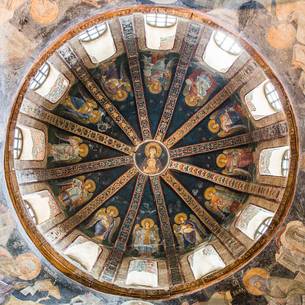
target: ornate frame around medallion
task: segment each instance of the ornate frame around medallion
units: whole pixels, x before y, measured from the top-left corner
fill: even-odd
[[[48,48],[44,52],[32,67],[24,79],[18,93],[12,110],[7,128],[4,165],[5,169],[5,177],[9,193],[14,207],[24,229],[31,240],[46,259],[60,271],[72,279],[84,285],[105,293],[114,294],[130,297],[136,297],[144,299],[167,299],[195,292],[212,285],[223,280],[243,267],[263,251],[275,235],[279,226],[283,223],[287,215],[292,204],[296,187],[299,153],[299,142],[296,123],[291,105],[283,86],[267,63],[267,61],[247,42],[231,29],[225,29],[239,39],[242,46],[256,61],[262,68],[267,76],[270,78],[280,94],[287,120],[289,144],[291,149],[291,158],[289,174],[287,181],[287,186],[284,193],[282,201],[268,230],[268,234],[263,237],[241,257],[232,264],[219,271],[198,280],[188,283],[178,285],[167,290],[143,290],[131,288],[122,288],[110,283],[99,281],[79,270],[56,252],[46,241],[42,235],[33,224],[29,221],[20,193],[14,169],[13,148],[13,134],[19,112],[25,93],[28,88],[30,79],[35,75],[41,65],[62,45],[70,39],[87,28],[112,18],[137,13],[164,12],[205,24],[215,28],[221,28],[212,17],[200,12],[189,9],[157,6],[149,6],[140,5],[104,12],[92,17],[69,29],[61,36]]]

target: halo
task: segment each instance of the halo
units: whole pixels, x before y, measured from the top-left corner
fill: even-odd
[[[220,168],[224,168],[226,166],[227,162],[227,157],[226,155],[222,153],[223,154],[218,155],[216,161],[217,166]]]
[[[253,276],[259,276],[265,279],[268,279],[270,275],[269,274],[265,269],[261,268],[253,268],[249,270],[248,270],[244,276],[243,279],[243,283],[248,292],[253,295],[259,296],[264,294],[261,290],[253,285],[250,281]]]
[[[113,217],[117,217],[119,214],[119,213],[118,209],[114,206],[108,206],[106,210],[108,215],[112,210],[113,214]]]
[[[91,179],[87,179],[84,184],[84,187],[86,187],[88,191],[92,193],[93,192],[96,190],[96,185],[95,181]]]
[[[204,192],[204,197],[206,200],[210,200],[212,199],[212,195],[215,194],[216,190],[215,187],[208,187]]]
[[[184,212],[177,214],[174,219],[175,223],[177,224],[181,224],[185,222],[188,218],[186,214],[187,213],[182,213]],[[183,219],[181,222],[180,218],[184,218]]]
[[[40,274],[41,270],[41,263],[39,259],[32,253],[25,253],[16,257],[16,264],[20,273],[21,274],[17,277],[20,279],[25,280],[32,280],[37,277]]]
[[[148,86],[150,92],[154,94],[160,94],[162,92],[162,88],[161,84],[159,80],[154,80],[156,81],[151,82]]]
[[[209,131],[213,132],[211,133],[215,133],[219,132],[220,128],[219,124],[215,121],[217,120],[211,119],[208,124],[208,127]]]
[[[145,153],[146,157],[149,157],[149,151],[151,148],[155,148],[156,150],[156,157],[158,158],[160,157],[162,153],[162,149],[160,145],[158,143],[152,142],[150,143],[148,143],[145,148]]]
[[[188,105],[190,107],[194,107],[198,105],[199,99],[198,97],[195,97],[191,95],[186,95],[185,100],[186,105]]]
[[[82,158],[87,156],[89,152],[89,148],[87,144],[83,143],[84,144],[80,144],[79,149],[79,156],[82,157]]]
[[[141,225],[144,229],[146,223],[149,223],[149,228],[153,228],[153,227],[155,223],[151,218],[146,218],[141,221]]]
[[[117,101],[122,102],[126,100],[128,96],[128,94],[125,90],[119,89],[114,96],[114,99]],[[120,96],[119,93],[122,93]]]

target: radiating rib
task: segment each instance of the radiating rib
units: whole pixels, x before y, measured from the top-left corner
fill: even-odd
[[[180,55],[179,61],[176,70],[174,78],[172,82],[166,103],[164,107],[163,113],[156,132],[155,139],[159,141],[163,141],[165,137],[173,115],[174,110],[182,88],[190,63],[194,53],[196,50],[198,45],[200,34],[201,26],[197,24],[189,24],[188,32],[182,43],[182,45],[179,53]]]
[[[132,156],[122,156],[118,157],[88,162],[70,165],[62,167],[45,169],[46,168],[36,169],[26,169],[21,171],[17,171],[16,173],[19,184],[47,181],[56,179],[60,179],[92,172],[123,166],[130,165],[134,163]]]
[[[67,45],[65,45],[59,49],[58,53],[65,63],[71,70],[75,75],[84,85],[90,93],[103,108],[107,113],[117,124],[129,138],[134,145],[139,145],[140,141],[135,131],[132,127],[124,118],[121,114],[104,93],[89,73],[81,60],[75,53],[72,48]]]
[[[174,190],[189,207],[197,216],[201,221],[223,244],[228,250],[235,258],[239,258],[241,254],[245,252],[245,246],[241,243],[232,235],[221,226],[201,205],[187,190],[183,185],[168,172],[161,176],[167,184]]]
[[[281,195],[283,191],[283,188],[264,185],[254,183],[245,181],[230,177],[220,174],[189,164],[175,161],[171,161],[169,168],[175,170],[185,173],[207,180],[216,184],[230,188],[235,190],[241,192],[263,197],[269,199],[277,201],[281,201]]]
[[[48,124],[55,126],[55,127],[71,133],[81,137],[109,147],[122,152],[129,155],[132,155],[134,150],[133,147],[127,145],[122,142],[100,132],[97,132],[73,122],[65,119],[46,110],[27,100],[25,100],[22,105],[20,111],[25,114],[31,117]]]
[[[116,180],[108,187],[91,201],[82,208],[72,216],[61,223],[47,232],[45,236],[48,241],[54,243],[58,242],[89,217],[98,209],[108,200],[113,196],[122,188],[137,174],[137,170],[133,167],[127,171]]]
[[[248,82],[256,73],[258,73],[257,67],[258,67],[257,63],[252,60],[250,60],[228,83],[223,89],[219,92],[209,101],[204,105],[194,114],[180,127],[168,138],[165,141],[165,145],[169,148],[176,144],[179,141],[187,134],[205,118],[220,106],[238,89],[244,84]]]
[[[138,118],[143,139],[143,140],[147,140],[152,139],[151,129],[148,114],[144,92],[144,87],[142,78],[141,73],[141,69],[138,50],[138,46],[135,32],[133,22],[133,17],[127,16],[120,19],[121,24],[122,34],[129,64],[130,71],[135,97],[137,108]]]
[[[176,251],[175,242],[167,209],[159,177],[153,176],[155,177],[150,177],[151,186],[152,188],[160,222],[161,230],[163,238],[163,243],[170,277],[172,284],[175,285],[182,283],[183,281],[179,259]]]
[[[127,247],[127,244],[135,222],[141,202],[147,179],[147,176],[140,174],[137,179],[130,205],[125,218],[122,225],[114,246],[105,263],[104,268],[102,275],[103,279],[109,282],[113,281],[122,261],[125,252]]]
[[[170,151],[171,159],[179,158],[196,155],[225,149],[232,148],[252,143],[270,140],[282,137],[287,136],[288,132],[288,127],[286,122],[279,122],[272,125],[267,126],[253,131],[252,132],[230,137],[218,140],[200,143],[177,148]]]

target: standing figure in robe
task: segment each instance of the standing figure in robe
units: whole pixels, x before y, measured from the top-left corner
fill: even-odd
[[[94,226],[94,235],[96,240],[100,242],[105,241],[107,241],[110,245],[113,241],[113,236],[117,229],[121,221],[118,209],[114,206],[109,206],[106,208],[102,208],[96,212],[92,219],[90,221],[84,228],[88,229]]]
[[[216,163],[219,168],[223,168],[223,169],[222,173],[226,175],[239,176],[251,177],[250,173],[246,168],[253,164],[253,154],[251,149],[247,148],[243,149],[230,149],[224,150],[222,154],[218,155],[217,160],[216,158]]]
[[[89,154],[89,148],[87,144],[85,144],[81,138],[74,136],[60,136],[56,134],[56,137],[65,143],[55,144],[48,143],[48,157],[52,158],[54,162],[58,162],[75,163],[79,162]]]
[[[89,201],[92,197],[94,192],[96,189],[96,184],[92,179],[88,179],[84,176],[81,176],[74,178],[70,181],[59,184],[61,191],[58,197],[62,205],[70,210],[78,207]]]
[[[234,193],[223,187],[217,185],[214,187],[208,187],[204,192],[204,198],[207,200],[204,205],[207,209],[221,218],[221,219],[225,219],[227,215],[236,214],[241,204],[241,198],[238,194]]]
[[[187,106],[193,107],[202,106],[207,96],[214,84],[214,81],[203,71],[198,70],[194,70],[185,81],[186,84],[183,91],[183,95],[185,96],[185,102]]]
[[[241,105],[237,103],[233,105],[228,105],[219,110],[215,111],[211,116],[208,124],[208,128],[210,132],[215,133],[220,137],[225,137],[230,135],[239,131],[247,130],[248,128],[244,121],[245,113]]]
[[[144,72],[145,82],[147,86],[150,93],[155,94],[160,94],[163,90],[167,90],[169,89],[172,77],[172,71],[175,61],[174,59],[169,60],[166,64],[166,58],[157,54],[152,54],[144,57]]]
[[[151,255],[155,253],[158,253],[160,240],[159,231],[158,227],[153,220],[149,218],[146,218],[141,221],[141,226],[140,224],[136,224],[134,229],[133,232],[133,239],[132,244],[134,249],[135,249],[142,255]]]
[[[128,98],[129,94],[132,94],[132,88],[127,74],[125,70],[124,61],[121,62],[118,69],[116,62],[112,61],[110,65],[105,65],[101,68],[100,77],[100,81],[101,85],[105,90],[112,100],[119,102],[123,102]]]
[[[175,216],[174,222],[175,220],[175,224],[173,226],[174,233],[178,242],[179,246],[179,247],[182,251],[184,249],[188,246],[195,246],[203,242],[203,238],[206,234],[206,230],[203,227],[199,221],[194,215],[190,215],[188,220],[188,217],[186,213],[180,213]]]

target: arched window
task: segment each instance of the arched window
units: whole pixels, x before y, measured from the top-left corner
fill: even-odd
[[[207,245],[201,249],[196,251],[188,257],[188,261],[192,270],[195,279],[198,279],[206,275],[221,269],[225,268],[225,264],[224,262],[216,250],[212,245]]]
[[[251,204],[249,204],[242,212],[236,222],[236,228],[237,228],[252,240],[256,240],[262,236],[265,233],[269,226],[274,215],[274,213],[261,207]]]
[[[204,52],[203,57],[204,62],[213,69],[217,71],[222,73],[226,73],[236,61],[243,51],[243,50],[233,36],[225,32],[219,31],[214,31],[211,36]]]
[[[162,14],[157,13],[153,14],[147,14],[146,17],[146,21],[148,25],[161,28],[165,28],[174,26],[177,22],[177,17],[165,14]]]
[[[257,229],[254,236],[255,240],[259,239],[260,238],[264,235],[271,223],[272,219],[272,217],[269,217],[265,219],[260,225]]]
[[[30,204],[26,201],[24,201],[25,205],[26,208],[29,215],[33,221],[36,226],[38,223],[35,213],[33,209]]]
[[[98,24],[94,26],[87,29],[80,34],[79,34],[78,38],[82,46],[93,64],[98,64],[111,57],[116,53],[116,48],[114,40],[111,31],[107,22],[103,22],[105,23]]]
[[[87,29],[78,36],[79,40],[80,40],[83,42],[89,42],[97,39],[103,35],[107,30],[107,26],[106,23],[103,23],[96,25],[88,29]]]
[[[143,260],[137,259],[135,260],[131,260],[129,265],[128,272],[126,280],[126,285],[131,286],[143,286],[154,287],[152,288],[158,287],[158,266],[157,261],[151,260]]]
[[[285,176],[284,174],[288,175],[289,165],[289,150],[288,146],[282,146],[280,147],[276,147],[263,149],[260,153],[258,167],[259,165],[259,174],[261,175],[272,176],[276,176],[281,177]]]
[[[288,175],[289,170],[290,156],[289,150],[286,150],[284,154],[283,153],[281,168],[282,166],[282,175],[285,177],[289,176]]]
[[[225,51],[232,55],[240,55],[240,54],[242,51],[241,47],[239,45],[234,38],[230,36],[230,35],[220,31],[217,31],[214,36],[214,38],[216,45],[224,51]]]
[[[50,72],[50,66],[46,61],[40,68],[34,77],[31,79],[29,88],[32,90],[36,90],[42,86],[48,77]]]
[[[282,107],[278,93],[277,93],[275,88],[271,82],[269,80],[264,86],[264,92],[267,99],[272,108],[276,110],[277,111],[281,111],[282,109]]]
[[[16,127],[15,129],[14,138],[13,148],[14,156],[15,159],[19,159],[21,156],[23,145],[23,136],[22,132],[20,128]]]
[[[276,95],[270,92],[272,92],[274,88],[271,83],[269,78],[261,83],[245,95],[245,102],[251,114],[255,120],[259,120],[266,117],[274,114],[282,110],[278,96],[276,92],[274,91]],[[279,107],[276,107],[272,104],[270,99],[274,97],[277,98],[273,101],[279,105]],[[266,90],[271,93],[267,95]],[[271,89],[270,84],[272,87]]]

